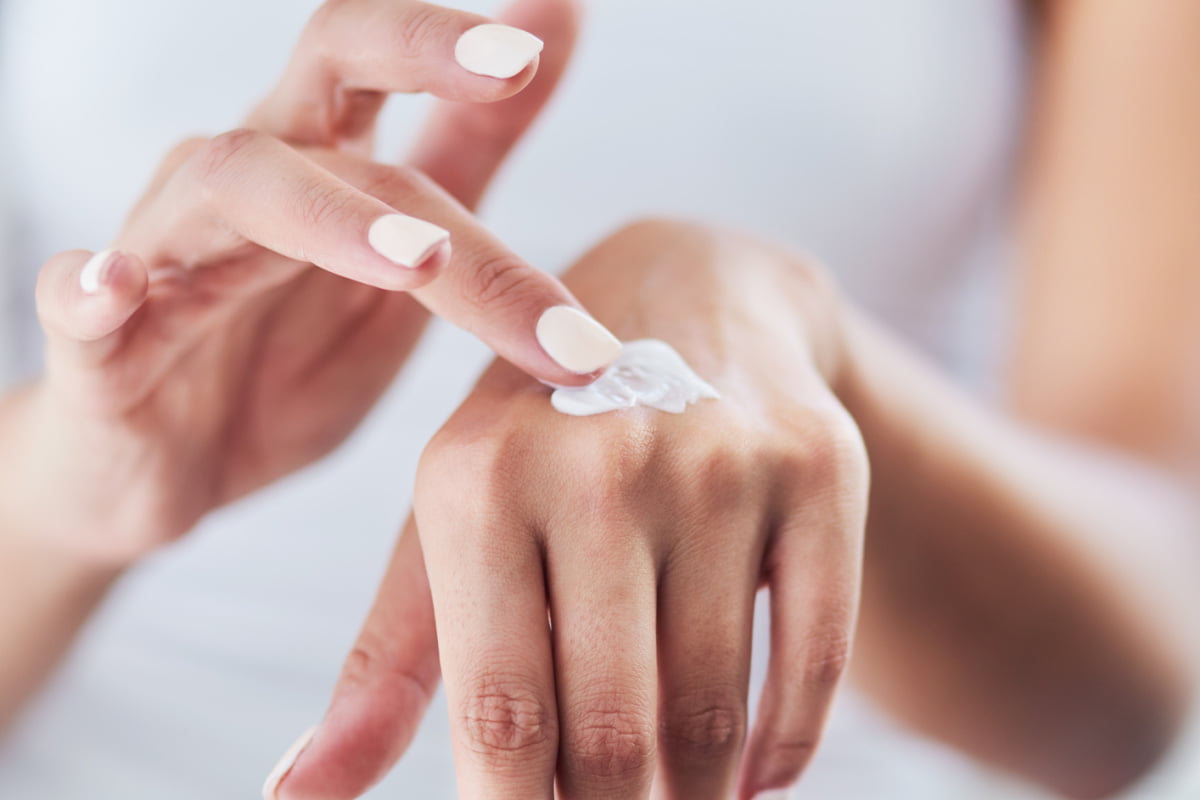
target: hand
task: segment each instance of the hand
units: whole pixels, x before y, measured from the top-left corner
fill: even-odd
[[[426,450],[420,466],[414,504],[421,541],[407,530],[323,722],[281,786],[283,800],[353,798],[383,774],[405,748],[437,679],[439,653],[451,716],[460,798],[550,798],[555,777],[561,798],[647,797],[656,774],[662,798],[727,798],[740,765],[739,798],[793,782],[813,752],[847,659],[855,623],[868,481],[863,442],[833,391],[842,364],[836,298],[818,272],[804,262],[724,234],[668,222],[631,227],[599,247],[569,273],[568,282],[623,338],[656,337],[672,343],[724,396],[676,415],[640,409],[577,419],[553,412],[545,389],[507,364],[497,362]],[[742,759],[754,595],[766,583],[772,595],[772,655],[757,728]]]
[[[282,81],[241,131],[182,145],[169,157],[115,242],[116,252],[106,260],[75,251],[52,258],[39,278],[38,307],[48,340],[46,377],[22,395],[19,414],[2,436],[21,445],[4,472],[8,525],[109,562],[125,563],[190,529],[201,515],[320,457],[346,437],[392,379],[422,330],[427,314],[416,301],[477,333],[506,357],[540,377],[571,384],[589,380],[556,364],[534,339],[535,321],[545,307],[577,304],[559,282],[524,263],[488,234],[464,208],[435,184],[441,180],[467,205],[477,202],[494,171],[548,98],[570,53],[575,27],[574,7],[562,0],[521,0],[509,12],[509,20],[547,37],[539,79],[518,97],[503,101],[530,83],[537,61],[509,80],[471,75],[453,60],[457,37],[485,19],[416,2],[350,0],[328,3],[312,20]],[[372,163],[366,158],[374,117],[388,92],[425,90],[458,101],[500,101],[489,105],[445,103],[437,109],[407,168]],[[449,230],[455,247],[435,244],[427,260],[400,266],[372,247],[367,234],[375,220],[400,209]]]

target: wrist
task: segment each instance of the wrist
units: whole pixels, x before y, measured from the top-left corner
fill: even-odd
[[[0,402],[0,525],[1,545],[36,563],[60,565],[64,576],[89,582],[115,576],[171,537],[151,530],[146,509],[161,507],[142,487],[146,484],[118,467],[114,448],[108,445],[112,425],[82,420],[57,397],[54,388],[43,378],[4,397]],[[139,514],[131,507],[134,497],[143,510]]]
[[[836,380],[830,384],[840,401],[856,422],[873,459],[900,446],[901,439],[911,442],[919,437],[922,417],[911,413],[923,403],[918,396],[924,383],[920,374],[923,366],[859,310],[844,303],[839,319],[840,360]]]
[[[806,387],[813,367],[830,386],[838,379],[843,358],[841,315],[843,304],[835,284],[815,262],[741,234],[696,224],[666,220],[650,220],[629,225],[592,250],[565,275],[563,280],[599,320],[622,339],[659,338],[674,346],[702,376],[714,379],[729,373],[728,389],[745,384],[745,375],[785,379],[804,372]]]

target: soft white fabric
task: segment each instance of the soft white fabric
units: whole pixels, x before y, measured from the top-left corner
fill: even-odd
[[[1001,321],[1006,180],[1021,110],[1021,24],[1016,1],[740,0],[605,0],[591,4],[585,42],[560,99],[503,175],[485,217],[518,252],[553,270],[623,220],[645,213],[699,217],[747,228],[820,254],[860,302],[975,385],[985,385]],[[461,397],[488,353],[468,336],[439,325],[366,425],[332,458],[208,520],[192,537],[129,575],[99,614],[72,657],[0,755],[0,798],[248,798],[286,744],[320,716],[343,654],[353,639],[407,505],[414,464],[422,444]],[[104,246],[166,147],[184,135],[230,128],[276,75],[315,0],[5,0],[0,3],[0,121],[10,139],[2,180],[12,189],[18,233],[7,275],[11,296],[28,297],[37,265],[55,250]],[[805,781],[806,796],[844,800],[1028,797],[1031,793],[1001,787],[955,754],[895,728],[852,692],[837,707],[828,741]],[[452,797],[453,788],[444,709],[439,699],[410,755],[373,797]],[[420,98],[401,98],[389,110],[382,140],[395,153],[425,106]],[[37,338],[24,300],[22,318],[4,317],[28,370],[35,367]],[[756,655],[756,686],[762,676],[762,647]],[[486,12],[491,2],[463,3]]]

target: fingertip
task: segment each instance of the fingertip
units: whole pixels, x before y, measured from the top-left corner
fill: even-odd
[[[430,693],[414,681],[399,676],[397,681],[382,680],[338,690],[316,735],[295,744],[271,773],[264,787],[264,797],[270,800],[338,800],[358,797],[382,780],[407,749],[430,701]],[[273,787],[273,794],[266,793],[266,787]]]
[[[531,62],[513,75],[503,78],[478,74],[466,69],[455,59],[455,65],[452,72],[430,86],[430,93],[441,99],[459,103],[486,105],[510,99],[524,92],[536,78],[541,59],[535,57]]]
[[[96,253],[89,258],[78,271],[79,288],[86,297],[94,297],[115,294],[128,298],[136,298],[144,293],[147,287],[148,277],[145,266],[135,255],[115,249],[108,249]]]
[[[264,782],[262,789],[263,800],[283,800],[280,791],[281,784],[289,776],[297,760],[310,745],[317,732],[318,728],[314,726],[301,735],[288,749],[275,765]]]
[[[121,251],[112,251],[101,277],[101,286],[124,301],[125,305],[137,308],[144,299],[148,290],[149,278],[147,266],[134,254]]]
[[[433,282],[449,264],[452,256],[452,247],[448,239],[432,248],[415,266],[389,266],[377,272],[373,278],[364,277],[359,279],[382,290],[394,292],[408,292],[418,290]]]
[[[114,249],[100,252],[88,260],[80,271],[79,282],[82,299],[79,310],[80,338],[85,339],[101,338],[119,328],[144,302],[148,289],[148,275],[146,267],[136,255]]]
[[[148,286],[148,276],[144,264],[133,254],[114,249],[93,253],[86,251],[70,251],[59,254],[49,260],[40,273],[37,290],[37,302],[39,315],[48,333],[60,334],[79,341],[92,341],[109,335],[125,323],[144,301]]]
[[[813,747],[796,744],[767,726],[761,720],[753,732],[744,753],[738,784],[737,796],[743,800],[777,800],[788,797],[790,788],[801,778],[811,759]]]
[[[80,286],[83,292],[88,295],[95,295],[100,294],[106,281],[110,265],[120,255],[117,251],[110,249],[94,253],[83,266],[79,274]]]
[[[452,257],[452,244],[448,238],[429,251],[415,267],[409,268],[403,276],[404,282],[403,291],[410,291],[419,289],[434,281],[448,265]]]
[[[544,310],[537,321],[535,330],[536,338],[543,351],[558,368],[569,373],[569,385],[587,385],[600,376],[619,356],[622,348],[620,340],[598,321],[580,309],[570,305],[556,305]]]
[[[470,18],[462,20],[457,28],[461,33],[453,34],[441,58],[447,59],[429,81],[427,91],[441,99],[470,104],[489,104],[512,98],[526,89],[537,75],[544,43],[540,38],[520,28],[497,23],[471,15],[463,15]]]
[[[526,84],[532,79],[538,58],[544,47],[543,40],[529,32],[514,26],[490,22],[474,26],[463,32],[455,42],[454,57],[460,67],[473,75],[506,81],[524,75]]]

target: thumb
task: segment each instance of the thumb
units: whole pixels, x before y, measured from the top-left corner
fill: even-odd
[[[111,401],[108,390],[111,383],[104,368],[110,356],[124,341],[130,319],[142,308],[148,294],[148,273],[144,263],[130,253],[110,249],[95,254],[78,250],[57,254],[47,261],[39,274],[36,292],[37,314],[46,338],[46,376],[64,391],[66,396],[86,398],[90,401]]]
[[[64,357],[90,360],[94,355],[106,353],[112,337],[140,307],[147,295],[148,278],[146,268],[135,255],[114,250],[106,250],[95,254],[78,250],[61,253],[48,260],[39,274],[36,295],[38,316],[51,348]]]
[[[382,779],[408,748],[440,678],[432,602],[415,524],[410,520],[398,544],[373,607],[353,649],[346,660],[324,720],[295,744],[271,773],[263,788],[265,800],[336,800],[356,798]]]

